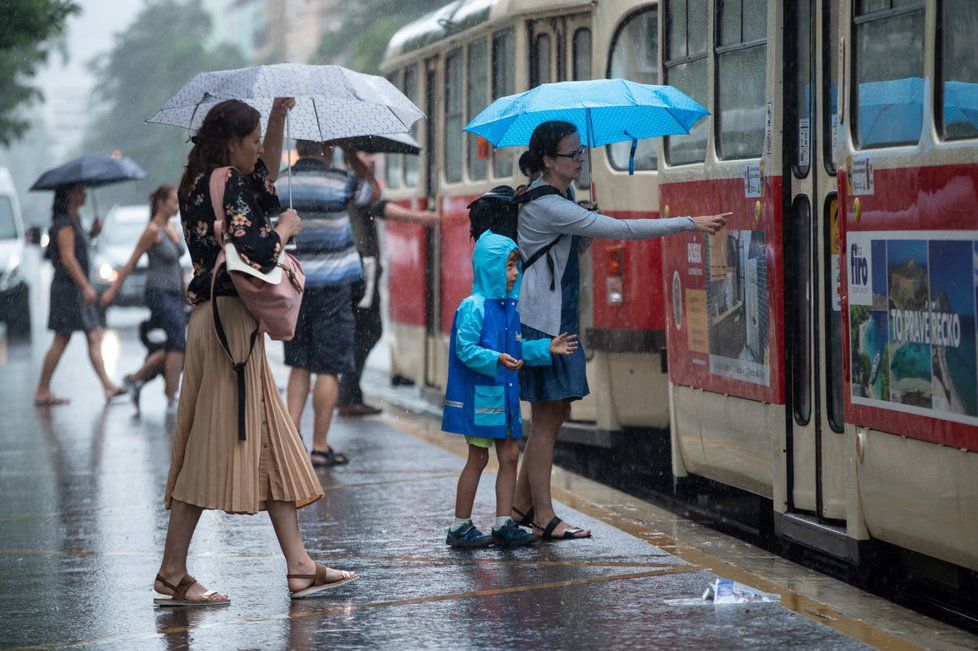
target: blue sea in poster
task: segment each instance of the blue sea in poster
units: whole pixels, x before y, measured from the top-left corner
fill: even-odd
[[[956,316],[960,335],[956,346],[933,345],[933,365],[934,369],[933,390],[935,407],[945,411],[970,415],[978,415],[978,363],[976,359],[975,304],[975,292],[972,284],[964,280],[974,276],[974,243],[967,241],[931,240],[929,244],[931,310],[936,313],[949,313]]]

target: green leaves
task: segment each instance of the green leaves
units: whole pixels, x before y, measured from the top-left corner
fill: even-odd
[[[0,87],[3,91],[0,95],[0,144],[7,146],[22,135],[29,125],[29,114],[23,109],[34,100],[40,99],[41,93],[30,83],[40,67],[45,63],[53,42],[63,32],[67,18],[80,12],[80,7],[71,0],[3,0],[3,18],[0,22]]]

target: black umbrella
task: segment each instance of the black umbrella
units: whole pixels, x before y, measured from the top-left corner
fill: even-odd
[[[346,139],[354,150],[370,154],[381,153],[419,155],[422,146],[409,134],[389,134],[383,136],[375,135],[354,137]]]
[[[146,171],[131,159],[124,157],[115,158],[103,155],[87,155],[46,171],[31,187],[30,191],[53,190],[60,186],[81,183],[90,188],[124,181],[146,178]]]

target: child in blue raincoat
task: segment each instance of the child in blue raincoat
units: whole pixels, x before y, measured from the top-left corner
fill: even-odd
[[[473,293],[461,302],[456,312],[450,338],[449,368],[442,427],[444,431],[465,435],[468,446],[468,459],[458,481],[454,524],[449,530],[446,543],[454,547],[481,547],[491,544],[513,546],[531,544],[536,538],[509,519],[516,482],[522,424],[518,370],[524,365],[549,365],[553,354],[569,355],[578,347],[576,336],[561,335],[555,338],[523,342],[517,305],[522,265],[517,244],[509,238],[487,231],[477,241],[473,254]],[[471,522],[471,512],[482,471],[488,463],[488,450],[495,445],[499,467],[496,483],[496,520],[490,536],[483,534]]]

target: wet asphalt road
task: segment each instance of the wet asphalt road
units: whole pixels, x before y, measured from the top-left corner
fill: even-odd
[[[79,334],[70,346],[53,382],[56,391],[73,399],[69,406],[34,409],[31,397],[41,357],[50,338],[45,332],[37,345],[11,344],[0,375],[0,587],[0,647],[169,648],[569,648],[633,646],[645,648],[856,648],[861,644],[773,603],[723,606],[673,603],[700,596],[712,575],[640,539],[563,505],[557,509],[568,521],[595,531],[592,540],[543,544],[521,550],[452,551],[443,541],[452,513],[455,483],[462,459],[398,426],[396,419],[336,420],[330,442],[353,458],[349,466],[319,472],[326,497],[299,512],[303,534],[313,556],[336,567],[356,569],[362,578],[315,600],[289,601],[284,567],[268,517],[204,513],[191,550],[190,569],[204,584],[232,595],[230,607],[169,611],[152,606],[152,585],[164,539],[167,514],[161,503],[169,462],[172,417],[166,417],[160,379],[144,388],[141,415],[123,398],[106,407]],[[130,316],[108,332],[104,348],[109,373],[117,378],[137,367],[143,355]],[[494,474],[485,473],[476,506],[476,522],[485,529],[492,523]]]

